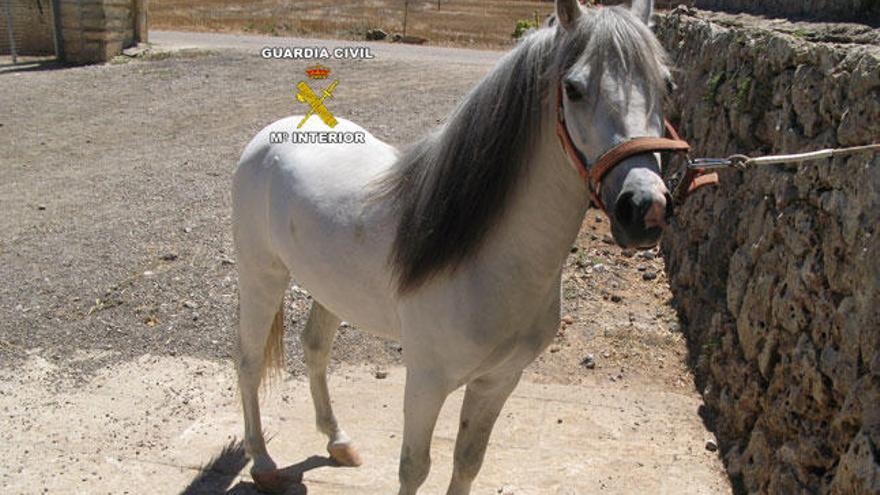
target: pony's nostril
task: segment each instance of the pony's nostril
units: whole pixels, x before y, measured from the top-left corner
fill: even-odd
[[[632,225],[632,224],[637,216],[637,209],[633,200],[634,194],[630,192],[627,192],[620,195],[615,206],[615,215],[620,223],[626,226]]]
[[[637,214],[634,220],[639,219],[644,219],[648,215],[652,208],[655,203],[651,200],[646,198],[638,202],[636,205]]]

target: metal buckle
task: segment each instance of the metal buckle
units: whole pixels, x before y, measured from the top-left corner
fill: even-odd
[[[731,159],[711,158],[690,159],[686,167],[691,170],[703,169],[704,170],[713,170],[727,168],[733,166],[734,164]]]
[[[734,168],[738,170],[745,170],[751,163],[751,158],[745,155],[733,155],[727,158],[702,158],[690,160],[688,162],[687,168],[691,170],[714,170],[728,168]]]

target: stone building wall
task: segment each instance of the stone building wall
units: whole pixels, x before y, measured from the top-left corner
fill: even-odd
[[[17,52],[24,55],[50,55],[55,53],[55,45],[53,23],[55,14],[59,17],[59,46],[62,57],[65,61],[78,64],[104,62],[117,55],[125,48],[147,40],[147,0],[43,0],[11,0],[14,39]],[[12,53],[7,28],[5,3],[0,3],[0,54]],[[54,14],[53,5],[57,5],[58,12]]]
[[[725,171],[720,189],[698,192],[677,212],[674,226],[662,242],[670,281],[689,342],[709,425],[717,432],[724,460],[737,489],[751,493],[880,494],[880,155],[863,155],[796,166],[767,166],[742,172]],[[875,32],[856,25],[786,24],[680,8],[668,15],[658,16],[656,30],[679,70],[669,116],[695,147],[695,156],[724,157],[737,153],[759,154],[804,151],[880,141],[880,53]]]
[[[135,3],[131,0],[60,0],[61,32],[66,60],[73,63],[84,63],[103,62],[121,53],[123,48],[136,44],[135,33]]]

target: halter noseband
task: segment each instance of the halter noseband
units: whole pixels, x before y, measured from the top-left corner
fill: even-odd
[[[680,137],[674,128],[668,121],[663,121],[668,138],[652,137],[637,137],[617,145],[601,155],[593,166],[589,167],[582,155],[575,146],[567,128],[564,114],[562,86],[561,82],[557,87],[557,119],[556,130],[562,146],[573,165],[584,180],[588,182],[593,202],[608,214],[600,196],[602,179],[615,167],[627,159],[640,154],[659,152],[686,153],[690,151],[690,145]],[[682,180],[682,186],[678,188],[680,196],[676,200],[681,201],[695,190],[701,187],[719,183],[717,174],[703,175],[702,170],[689,170]]]

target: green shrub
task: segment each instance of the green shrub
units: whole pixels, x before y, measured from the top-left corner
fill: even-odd
[[[515,31],[511,34],[514,39],[518,39],[522,37],[528,30],[533,28],[537,29],[539,27],[536,19],[522,19],[516,21]]]

